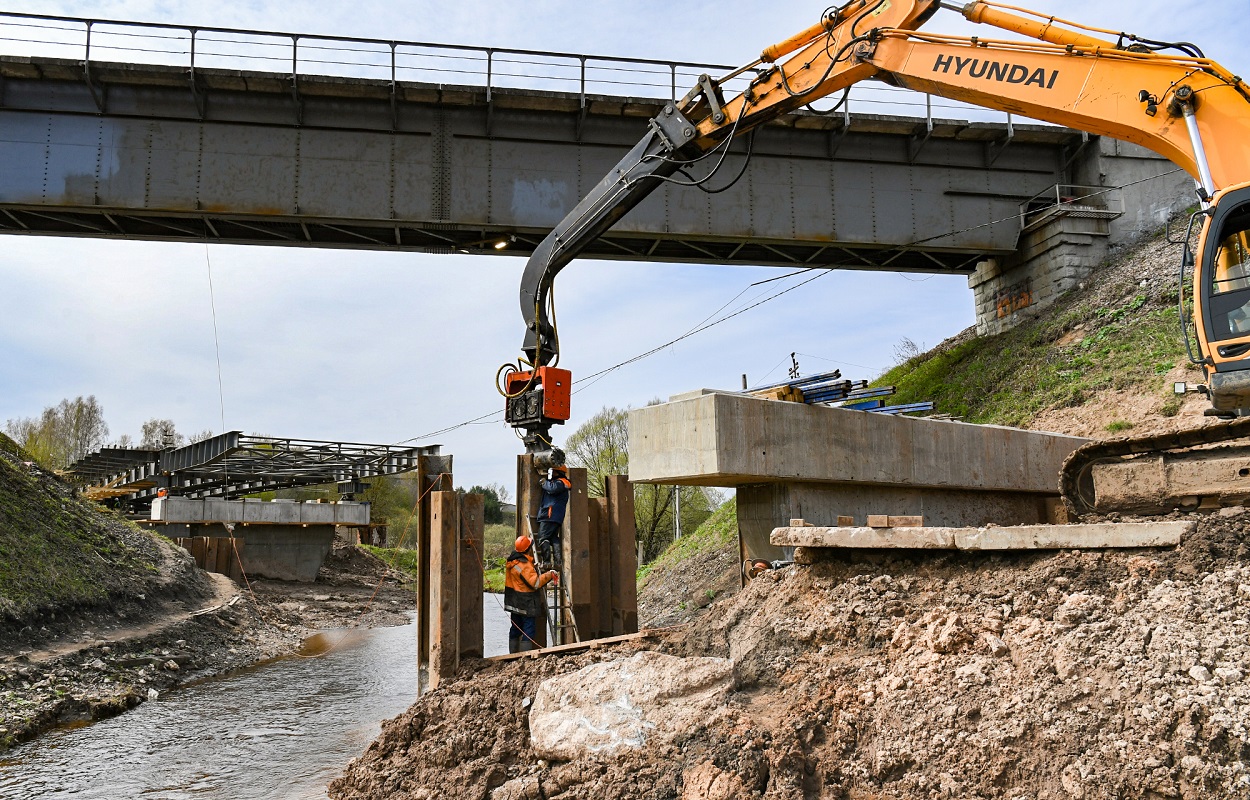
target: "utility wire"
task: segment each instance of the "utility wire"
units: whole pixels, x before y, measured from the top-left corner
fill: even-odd
[[[219,392],[219,401],[221,420],[221,434],[226,433],[224,405],[224,392],[222,374],[222,366],[218,330],[215,303],[215,294],[213,285],[211,260],[209,248],[209,244],[205,241],[205,252],[212,319],[214,341],[217,365],[217,380]]]
[[[751,284],[707,319],[713,317],[755,286],[772,281],[801,275],[814,271],[819,273],[803,281],[710,322],[706,320],[680,336],[623,361],[575,381],[573,385],[587,384],[573,393],[580,392],[603,377],[622,368],[641,361],[689,338],[778,298],[827,275],[834,271],[832,264],[827,266],[811,267],[784,275]],[[902,252],[918,245],[1019,219],[1019,213],[965,228],[915,240],[899,248]],[[1067,205],[1172,175],[1184,170],[1177,168],[1167,172],[1129,182],[1118,186],[1108,187],[1076,197],[1062,201],[1057,205]],[[403,444],[433,437],[501,416],[503,411],[493,411],[463,422],[399,442]],[[827,359],[822,359],[863,369],[873,369],[865,366]]]

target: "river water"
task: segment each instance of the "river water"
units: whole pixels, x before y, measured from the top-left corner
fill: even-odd
[[[415,625],[323,633],[308,639],[299,655],[281,658],[179,689],[113,719],[58,729],[0,756],[0,798],[6,800],[60,799],[97,800],[315,800],[326,798],[325,786],[380,733],[380,722],[404,712],[417,696]],[[488,656],[507,652],[508,618],[497,595],[486,594],[484,605],[485,649]]]

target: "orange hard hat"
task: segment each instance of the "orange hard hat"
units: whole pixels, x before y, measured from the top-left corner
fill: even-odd
[[[515,550],[520,553],[523,553],[529,550],[532,544],[530,537],[526,535],[522,535],[515,540]]]

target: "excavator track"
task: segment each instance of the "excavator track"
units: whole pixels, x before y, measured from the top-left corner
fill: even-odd
[[[1221,503],[1250,499],[1250,416],[1199,428],[1144,437],[1127,437],[1091,442],[1077,449],[1065,460],[1060,477],[1060,492],[1070,514],[1077,515],[1116,513],[1163,514],[1178,508],[1191,509],[1217,500]],[[1215,445],[1234,443],[1246,439],[1235,446],[1219,448]]]

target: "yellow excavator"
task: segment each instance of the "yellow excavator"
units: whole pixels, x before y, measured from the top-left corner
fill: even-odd
[[[669,102],[649,124],[647,134],[535,250],[521,279],[520,302],[526,330],[521,359],[502,368],[497,378],[506,400],[505,417],[539,459],[552,449],[551,427],[569,419],[570,372],[558,368],[559,348],[551,290],[559,271],[652,191],[666,182],[704,189],[723,162],[731,141],[782,115],[839,92],[870,79],[1136,143],[1165,156],[1194,177],[1201,208],[1190,217],[1180,265],[1181,330],[1191,362],[1203,369],[1206,383],[1176,389],[1201,391],[1210,398],[1209,414],[1226,420],[1181,433],[1091,443],[1070,456],[1059,482],[1065,500],[1076,513],[1119,511],[1147,513],[1250,498],[1250,444],[1237,442],[1250,434],[1250,86],[1188,43],[1163,41],[1082,25],[1024,9],[991,2],[973,2],[960,6],[938,0],[855,0],[826,10],[818,24],[764,51],[757,60],[716,80],[706,74],[680,102]],[[956,12],[972,22],[1030,37],[1026,40],[949,36],[917,30],[941,10]],[[730,79],[753,75],[746,90],[727,98],[722,89]],[[714,164],[710,175],[696,180],[690,170],[700,163]],[[1192,278],[1192,299],[1186,304],[1185,279]],[[1196,253],[1189,247],[1198,232]]]

